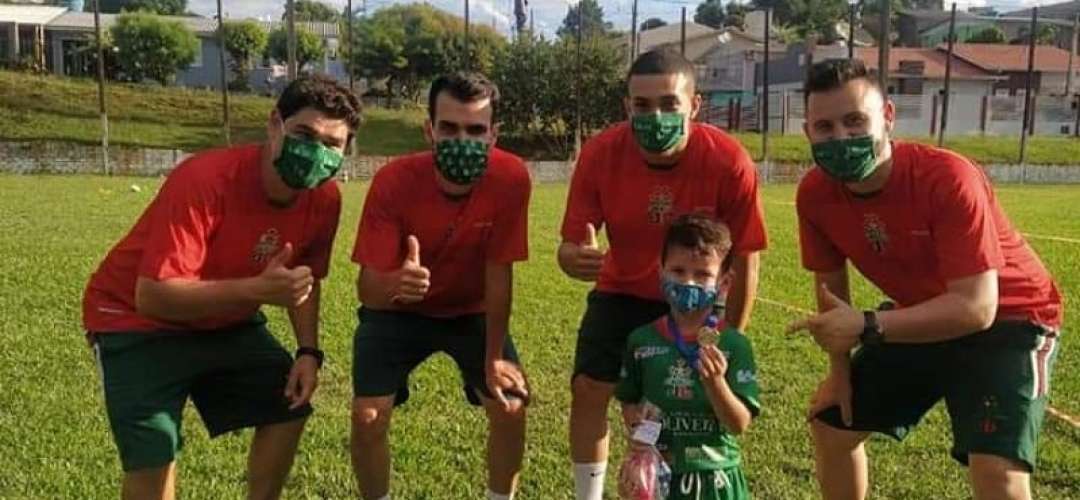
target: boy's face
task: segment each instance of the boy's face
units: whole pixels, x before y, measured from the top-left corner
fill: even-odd
[[[666,258],[662,264],[662,269],[666,276],[678,283],[695,285],[714,289],[718,288],[722,262],[725,256],[719,255],[716,249],[710,249],[708,253],[702,253],[697,250],[678,245],[672,245],[667,252]]]

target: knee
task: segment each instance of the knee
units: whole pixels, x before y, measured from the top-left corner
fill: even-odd
[[[508,431],[523,431],[526,425],[526,407],[522,401],[515,399],[511,399],[507,408],[497,403],[488,414],[492,426],[496,429]]]
[[[571,385],[572,395],[572,404],[574,408],[579,410],[591,408],[606,413],[607,404],[609,403],[614,389],[614,384],[598,381],[583,374],[580,374],[574,377]]]
[[[970,454],[969,459],[969,470],[977,498],[1028,499],[1030,473],[1026,465],[1017,461],[1002,457],[983,454]]]
[[[373,442],[383,439],[387,435],[389,424],[389,409],[385,409],[375,406],[354,404],[351,415],[353,440],[362,444]]]

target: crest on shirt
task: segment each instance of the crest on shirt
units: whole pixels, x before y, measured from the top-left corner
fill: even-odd
[[[661,185],[655,185],[649,196],[647,212],[649,223],[656,224],[665,224],[670,217],[674,203],[674,197],[670,187]]]
[[[257,264],[261,264],[265,262],[279,250],[280,246],[280,234],[276,228],[270,228],[263,233],[259,238],[252,251],[252,260]]]
[[[878,215],[874,214],[865,214],[863,222],[864,233],[867,241],[876,254],[882,254],[888,246],[889,240],[885,225]]]
[[[677,399],[687,400],[692,399],[693,395],[692,387],[693,383],[693,371],[686,361],[680,357],[668,368],[669,374],[664,383],[669,387],[669,395]]]

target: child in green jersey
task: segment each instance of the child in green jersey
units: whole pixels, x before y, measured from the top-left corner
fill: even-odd
[[[638,328],[629,335],[620,378],[615,394],[622,404],[624,420],[630,429],[641,422],[643,405],[648,403],[660,410],[662,427],[656,445],[672,470],[668,499],[741,500],[750,498],[746,479],[742,471],[740,453],[735,436],[744,432],[760,410],[755,364],[749,340],[735,328],[726,328],[713,312],[721,279],[730,265],[731,237],[727,227],[702,215],[683,215],[673,221],[667,233],[661,256],[661,278],[664,295],[670,305],[670,314]]]

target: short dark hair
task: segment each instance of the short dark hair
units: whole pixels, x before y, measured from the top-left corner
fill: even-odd
[[[723,257],[720,271],[725,272],[730,268],[732,260],[731,250],[733,245],[730,230],[724,223],[715,220],[705,215],[692,213],[681,215],[675,218],[667,230],[661,255],[661,263],[665,262],[670,249],[675,246],[686,248],[705,255],[714,250]]]
[[[665,48],[661,48],[646,52],[638,56],[631,66],[628,73],[628,80],[635,75],[653,75],[682,74],[690,81],[692,90],[696,87],[696,66],[677,51]]]
[[[808,72],[804,87],[804,103],[811,93],[825,92],[839,88],[851,81],[858,80],[864,80],[880,91],[869,70],[861,59],[830,59],[812,65]]]
[[[452,74],[439,76],[432,82],[428,98],[428,111],[430,120],[435,122],[436,104],[438,96],[443,92],[447,92],[456,100],[467,103],[485,99],[489,99],[492,110],[492,121],[494,123],[500,95],[498,87],[485,76],[479,73],[471,72],[457,72]]]
[[[284,90],[278,99],[276,107],[282,119],[287,119],[305,108],[313,108],[332,118],[344,120],[350,129],[350,138],[354,135],[360,124],[362,110],[362,104],[355,94],[328,75],[320,74],[303,75],[291,82]]]

